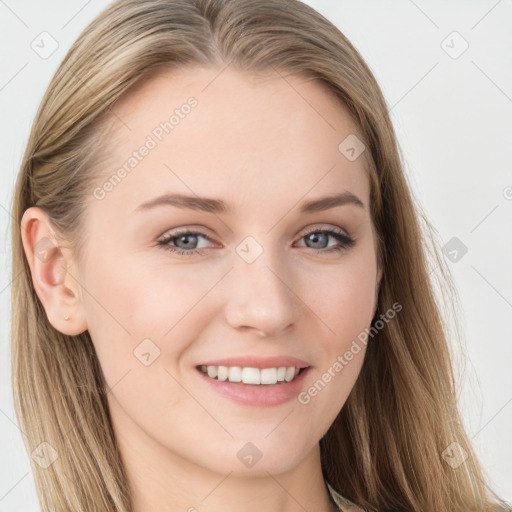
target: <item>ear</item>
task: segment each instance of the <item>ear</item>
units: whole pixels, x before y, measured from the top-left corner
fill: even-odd
[[[50,220],[45,211],[38,207],[30,207],[25,211],[21,223],[21,233],[24,250],[30,269],[34,288],[43,306],[50,323],[55,329],[66,335],[77,335],[87,330],[86,318],[79,289],[79,285],[74,276],[74,271],[70,271],[72,264],[72,251],[59,242]]]

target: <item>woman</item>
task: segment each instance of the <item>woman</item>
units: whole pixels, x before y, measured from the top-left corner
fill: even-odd
[[[130,0],[112,4],[82,32],[52,79],[37,115],[21,168],[14,199],[13,272],[21,275],[13,284],[13,382],[16,408],[32,458],[39,497],[44,511],[283,510],[379,510],[436,511],[499,510],[499,499],[488,487],[458,413],[446,334],[429,279],[418,214],[402,170],[396,139],[380,89],[361,56],[333,25],[303,3],[268,0]]]

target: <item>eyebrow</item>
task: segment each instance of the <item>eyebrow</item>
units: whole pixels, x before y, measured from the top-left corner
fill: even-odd
[[[219,214],[232,212],[231,207],[222,200],[213,198],[194,196],[190,196],[179,194],[164,194],[142,204],[137,207],[134,211],[145,211],[158,206],[172,206],[180,208],[196,210]],[[364,204],[359,198],[349,191],[343,193],[331,195],[303,202],[300,207],[300,213],[309,213],[321,211],[344,205],[354,205],[365,210]]]

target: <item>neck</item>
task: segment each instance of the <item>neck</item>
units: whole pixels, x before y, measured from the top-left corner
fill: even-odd
[[[337,509],[332,503],[321,471],[320,450],[318,443],[296,467],[277,475],[267,471],[254,476],[241,475],[233,471],[223,474],[208,469],[167,450],[139,430],[130,432],[125,429],[120,432],[116,430],[116,436],[129,484],[133,512],[173,512],[177,511],[198,512],[205,510],[212,512],[238,512],[241,508],[246,512],[303,512],[307,510],[330,512]]]

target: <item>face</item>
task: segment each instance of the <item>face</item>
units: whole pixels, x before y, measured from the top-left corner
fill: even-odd
[[[147,79],[114,107],[115,122],[108,146],[109,161],[103,176],[88,197],[86,224],[87,242],[79,270],[84,314],[108,387],[108,398],[116,433],[124,443],[223,473],[262,474],[288,471],[310,454],[342,408],[358,376],[364,357],[364,346],[348,360],[343,357],[360,333],[370,326],[376,303],[375,288],[379,275],[369,201],[369,184],[362,157],[349,159],[338,147],[346,137],[360,134],[345,108],[315,80],[271,74],[258,77],[232,70],[185,68]],[[337,202],[311,203],[335,195],[346,199]]]

